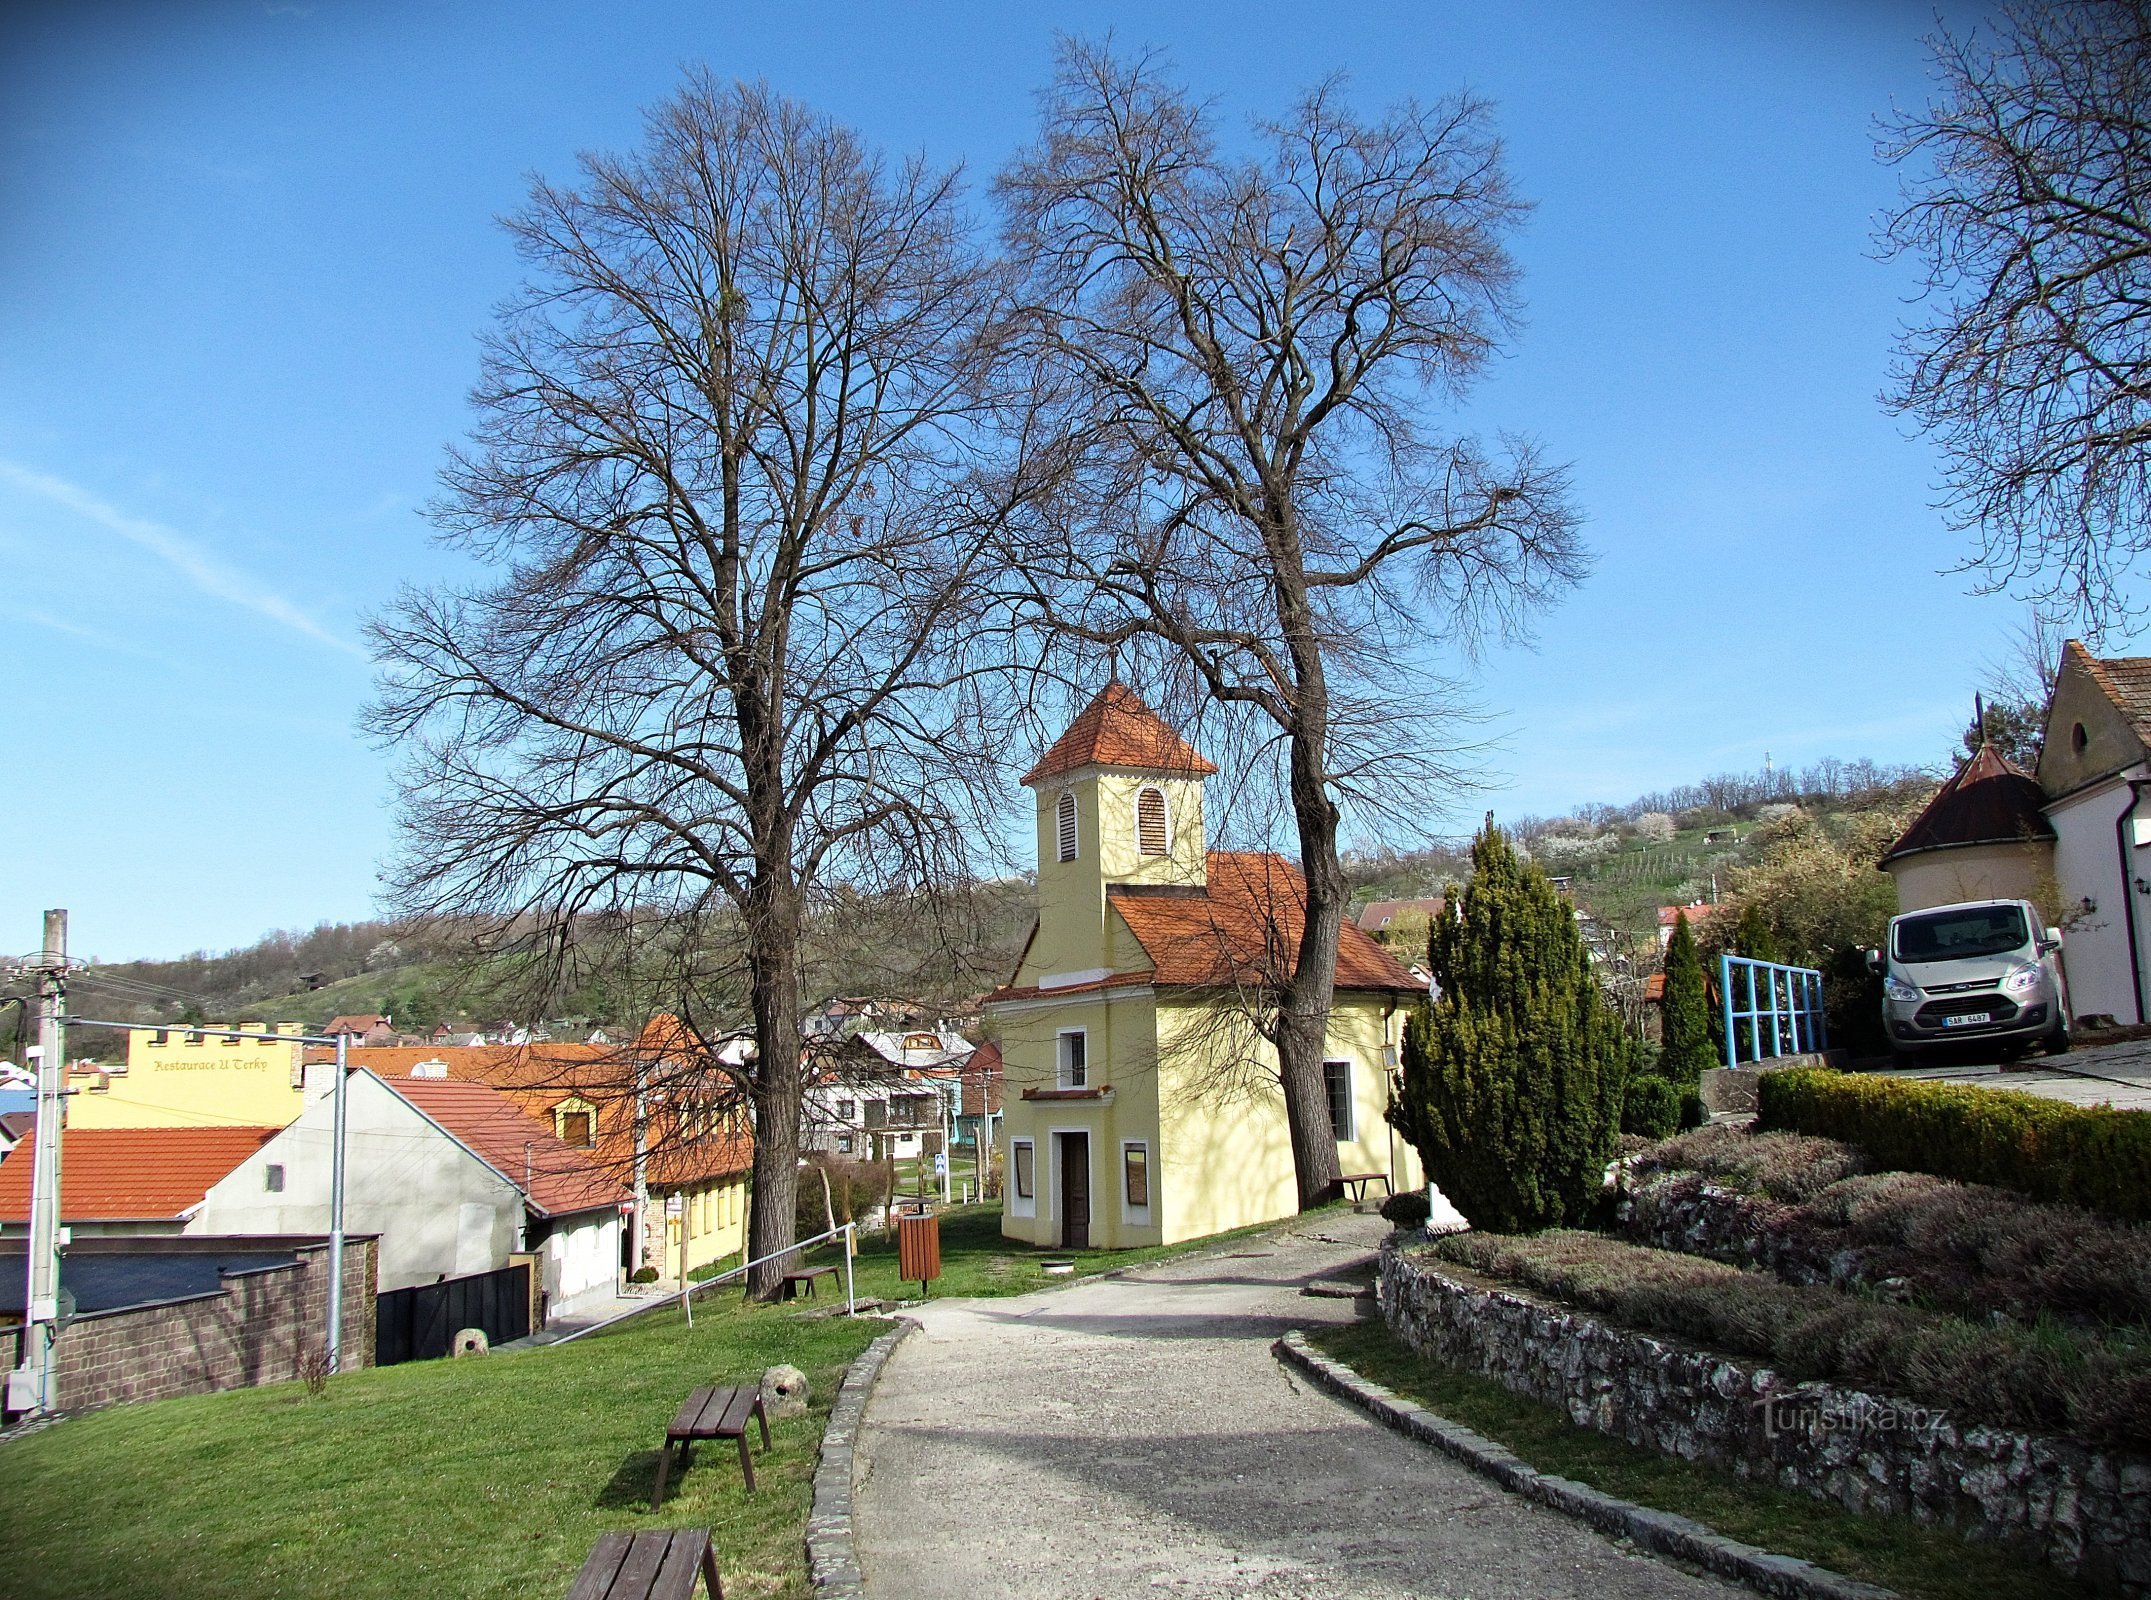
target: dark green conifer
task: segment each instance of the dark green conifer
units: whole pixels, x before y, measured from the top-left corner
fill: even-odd
[[[1406,1024],[1402,1089],[1391,1118],[1418,1150],[1430,1177],[1476,1228],[1524,1232],[1582,1220],[1600,1193],[1618,1124],[1631,1047],[1590,969],[1572,911],[1538,867],[1519,857],[1490,819],[1473,846],[1473,877],[1466,889],[1449,893],[1458,914],[1436,920],[1430,939],[1430,963],[1440,994]]]
[[[1655,1072],[1685,1091],[1696,1088],[1701,1071],[1718,1064],[1711,1042],[1711,1018],[1706,976],[1695,938],[1684,913],[1678,916],[1665,954],[1661,1046]]]

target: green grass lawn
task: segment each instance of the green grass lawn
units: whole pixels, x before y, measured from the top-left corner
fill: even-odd
[[[930,1298],[1014,1295],[1102,1272],[1214,1248],[1276,1228],[1274,1222],[1174,1245],[1136,1249],[1072,1251],[1042,1249],[1002,1237],[1000,1201],[939,1211],[943,1275],[927,1290]],[[897,1239],[892,1235],[862,1235],[854,1269],[857,1295],[891,1301],[920,1299],[920,1284],[898,1279]],[[841,1246],[823,1244],[806,1252],[808,1265],[841,1264]],[[1067,1276],[1047,1276],[1043,1264],[1048,1261],[1073,1261],[1075,1271]],[[1347,1211],[1341,1203],[1304,1214],[1300,1220],[1317,1222],[1332,1210]],[[832,1292],[828,1279],[817,1285],[817,1299]],[[842,1295],[840,1276],[834,1293]]]
[[[563,1593],[600,1532],[709,1524],[731,1600],[806,1596],[803,1536],[820,1433],[845,1366],[888,1322],[800,1316],[798,1306],[751,1306],[721,1287],[698,1297],[691,1331],[671,1305],[563,1346],[361,1371],[335,1379],[319,1400],[294,1383],[108,1409],[0,1446],[0,1592],[27,1600],[136,1595],[164,1600],[345,1600],[421,1594],[440,1600],[534,1600]],[[811,1416],[775,1425],[776,1449],[757,1463],[761,1492],[747,1497],[730,1446],[704,1443],[656,1518],[646,1511],[662,1429],[689,1388],[709,1382],[750,1382],[780,1360],[805,1369],[814,1390]],[[1008,1295],[1051,1284],[1040,1263],[1056,1256],[1001,1239],[997,1204],[944,1213],[942,1295]],[[915,1298],[918,1286],[899,1283],[894,1239],[868,1239],[855,1265],[860,1296]],[[1081,1276],[1214,1246],[1239,1234],[1161,1250],[1073,1253]],[[818,1308],[842,1307],[824,1279]]]
[[[1571,1423],[1564,1414],[1480,1376],[1430,1363],[1397,1341],[1378,1320],[1308,1331],[1309,1341],[1372,1380],[1506,1446],[1539,1470],[1572,1479],[1635,1503],[1693,1518],[1724,1534],[1777,1553],[1793,1555],[1920,1600],[2029,1600],[2096,1593],[2044,1564],[1902,1519],[1859,1515],[1801,1493],[1743,1480],[1711,1468],[1672,1459]]]
[[[729,1300],[698,1307],[692,1331],[668,1308],[565,1346],[363,1371],[336,1378],[319,1400],[294,1383],[108,1409],[1,1446],[0,1590],[25,1600],[132,1595],[167,1600],[410,1597],[528,1600],[561,1595],[603,1531],[709,1524],[729,1597],[806,1596],[803,1535],[820,1432],[846,1363],[888,1324],[870,1319],[812,1319]],[[745,1494],[733,1446],[706,1442],[655,1517],[646,1509],[663,1428],[689,1388],[708,1382],[751,1381],[780,1360],[802,1367],[814,1388],[811,1415],[775,1425],[775,1450],[757,1460],[759,1494]]]

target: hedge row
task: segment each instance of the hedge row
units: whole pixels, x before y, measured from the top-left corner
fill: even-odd
[[[2151,1221],[2151,1113],[2076,1106],[2017,1092],[1797,1067],[1760,1075],[1758,1130],[1781,1130],[1840,1140],[1860,1147],[1879,1167],[1924,1172],[1968,1183],[1988,1184],[2134,1221]]]

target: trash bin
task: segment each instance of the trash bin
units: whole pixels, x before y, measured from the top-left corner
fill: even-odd
[[[898,1218],[898,1235],[900,1276],[903,1280],[920,1282],[922,1286],[941,1275],[938,1215],[921,1211]]]

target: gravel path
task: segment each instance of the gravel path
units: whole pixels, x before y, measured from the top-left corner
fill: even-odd
[[[1298,1227],[1218,1254],[1014,1299],[942,1302],[916,1312],[924,1326],[890,1357],[861,1433],[855,1530],[869,1594],[883,1600],[923,1597],[1303,1597],[1307,1600],[1588,1596],[1593,1600],[1746,1595],[1740,1587],[1683,1572],[1516,1498],[1310,1388],[1275,1362],[1267,1347],[1284,1329],[1354,1316],[1352,1302],[1300,1296],[1300,1286],[1362,1265],[1385,1225],[1357,1217]]]

